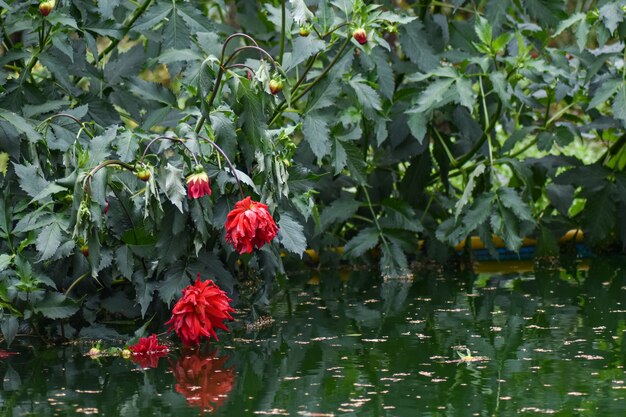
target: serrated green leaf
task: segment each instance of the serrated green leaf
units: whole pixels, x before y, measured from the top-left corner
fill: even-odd
[[[162,47],[164,51],[172,48],[177,49],[186,49],[188,45],[191,36],[191,32],[186,22],[178,13],[176,3],[172,3],[172,10],[168,18],[168,20],[163,33],[163,42]]]
[[[68,318],[77,312],[79,308],[73,301],[61,293],[52,292],[47,294],[45,298],[34,306],[34,311],[40,313],[45,317],[51,319],[57,319]]]
[[[165,168],[164,179],[165,185],[164,190],[167,197],[178,210],[183,214],[183,201],[186,196],[186,190],[182,181],[183,175],[183,171],[180,169],[168,163]]]
[[[372,227],[368,227],[363,229],[344,246],[344,251],[345,255],[351,258],[361,257],[366,251],[373,248],[378,244],[379,238],[379,234],[376,228]]]
[[[406,112],[408,116],[407,119],[407,123],[410,130],[412,136],[417,140],[421,145],[427,132],[427,126],[428,120],[424,113],[416,110],[417,109],[413,109]]]
[[[164,275],[164,280],[159,283],[157,288],[158,288],[160,298],[169,306],[171,302],[174,298],[182,293],[182,289],[191,283],[190,278],[186,270],[180,267],[170,267]]]
[[[290,55],[290,59],[285,61],[283,65],[283,70],[287,72],[317,53],[325,49],[327,43],[317,37],[309,36],[307,37],[296,37],[293,41],[293,47]]]
[[[402,200],[391,198],[386,198],[382,203],[385,215],[380,222],[381,226],[386,229],[401,229],[416,233],[423,231],[423,226],[413,208],[406,202]]]
[[[559,16],[562,12],[565,2],[561,1],[547,0],[525,0],[521,3],[524,8],[531,16],[539,21],[543,25],[552,27],[559,23]]]
[[[551,36],[555,37],[561,34],[563,31],[585,19],[586,19],[586,14],[582,13],[575,13],[566,19],[561,21],[558,25],[553,35]]]
[[[338,199],[334,201],[327,207],[323,210],[320,216],[320,229],[323,231],[333,224],[346,221],[354,215],[360,206],[359,202],[350,197],[343,197],[345,198]]]
[[[303,226],[290,215],[287,213],[282,213],[278,224],[279,230],[278,235],[278,239],[285,249],[295,254],[302,256],[307,247],[307,244]]]
[[[377,76],[381,94],[391,100],[393,96],[395,88],[395,83],[393,69],[387,57],[386,53],[382,47],[376,46],[371,53],[371,57],[376,66]]]
[[[381,245],[381,249],[382,255],[380,261],[380,267],[381,273],[385,279],[401,278],[407,275],[408,267],[408,262],[405,254],[400,246],[393,242]]]
[[[132,254],[127,245],[121,244],[115,252],[115,262],[119,270],[124,277],[130,280],[132,279],[134,266],[134,258]]]
[[[583,226],[584,236],[593,244],[602,244],[615,226],[616,218],[616,205],[614,200],[611,195],[611,186],[607,185],[587,197],[583,214]]]
[[[7,121],[11,125],[19,132],[25,134],[29,141],[33,143],[38,141],[41,139],[41,135],[35,130],[35,126],[27,120],[17,114],[0,108],[0,119]]]
[[[622,121],[624,126],[626,126],[626,85],[622,84],[615,96],[612,108],[614,117]]]
[[[487,19],[495,30],[497,32],[498,30],[506,20],[508,9],[512,2],[511,0],[488,0],[487,5],[484,10],[486,14]]]
[[[345,167],[347,162],[347,155],[344,147],[342,142],[335,138],[333,143],[332,160],[333,165],[335,170],[334,174],[336,175],[340,174]]]
[[[441,78],[428,85],[428,87],[423,91],[418,100],[418,106],[416,110],[418,112],[425,112],[436,108],[438,104],[442,102],[445,95],[450,89],[455,80],[450,78]]]
[[[316,112],[310,112],[305,116],[302,127],[302,132],[305,139],[318,160],[320,160],[331,152],[332,146],[330,139],[330,131],[325,117]]]
[[[363,185],[367,184],[367,180],[366,167],[367,165],[363,158],[362,152],[357,148],[357,146],[350,142],[344,142],[343,145],[345,151],[346,157],[346,164],[353,178],[359,183]]]
[[[30,196],[34,198],[41,192],[47,188],[50,184],[50,183],[40,176],[39,172],[36,166],[32,165],[22,165],[14,163],[14,168],[19,180],[20,188],[26,192]]]
[[[476,94],[473,90],[472,86],[472,82],[468,79],[461,76],[455,79],[456,88],[458,93],[458,103],[463,106],[467,108],[471,113],[474,107],[476,100]]]
[[[583,51],[587,45],[588,35],[590,31],[590,27],[586,20],[580,21],[580,23],[576,32],[576,36],[577,44],[579,51]]]
[[[469,176],[467,184],[460,199],[457,202],[455,206],[455,219],[459,219],[458,218],[464,206],[468,204],[470,198],[474,188],[476,178],[483,174],[485,171],[485,165],[481,164],[476,167]]]
[[[417,65],[420,70],[427,71],[434,69],[439,65],[439,61],[432,48],[429,44],[423,29],[423,23],[419,20],[414,20],[408,24],[400,27],[400,34],[399,38],[403,51],[413,63]]]
[[[475,199],[474,203],[463,216],[462,221],[465,231],[463,239],[470,233],[477,229],[481,225],[485,223],[491,214],[493,201],[494,197],[492,193],[481,194],[481,195]]]
[[[19,325],[18,318],[14,316],[10,315],[4,314],[0,320],[0,329],[5,340],[9,347],[17,334]]]
[[[487,20],[480,15],[476,15],[475,23],[474,28],[476,34],[481,42],[485,45],[490,46],[492,42],[493,34],[491,26]]]
[[[590,102],[588,108],[594,108],[604,103],[612,97],[620,88],[623,84],[623,79],[610,79],[602,82],[602,84],[596,89]]]
[[[616,30],[619,24],[624,21],[624,11],[622,10],[623,2],[611,1],[613,2],[608,2],[598,9],[600,19],[611,34]]]
[[[119,133],[115,142],[116,150],[120,160],[127,163],[133,161],[136,153],[139,147],[139,143],[140,141],[138,137],[133,135],[131,131],[125,130]]]
[[[490,73],[489,77],[492,83],[494,91],[496,92],[505,105],[506,104],[510,103],[512,93],[511,88],[509,84],[506,79],[506,75],[502,72],[495,71]]]
[[[513,189],[508,187],[502,187],[498,189],[497,194],[498,197],[503,206],[509,209],[516,215],[518,219],[529,221],[533,221],[533,217],[529,207],[521,198],[517,192]]]
[[[8,268],[10,265],[14,256],[15,255],[1,254],[0,255],[0,272],[1,272]]]
[[[378,111],[382,110],[380,97],[376,91],[370,86],[366,82],[363,78],[359,77],[355,77],[349,81],[349,85],[351,86],[355,93],[360,104],[364,110],[374,110]]]

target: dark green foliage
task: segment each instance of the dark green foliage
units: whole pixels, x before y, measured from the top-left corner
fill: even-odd
[[[490,245],[492,234],[500,237],[510,249],[518,250],[525,236],[539,238],[542,253],[552,253],[564,230],[582,228],[589,244],[626,247],[626,179],[626,94],[623,59],[624,1],[573,6],[560,1],[484,1],[471,4],[459,0],[402,11],[357,0],[337,2],[290,2],[286,8],[288,27],[282,28],[280,0],[231,3],[223,11],[221,3],[145,0],[141,3],[61,1],[47,17],[40,14],[36,2],[10,1],[0,12],[2,43],[0,87],[0,306],[3,337],[10,343],[22,321],[59,335],[62,327],[73,336],[102,319],[142,320],[147,315],[163,313],[199,273],[236,295],[242,282],[258,276],[270,285],[275,276],[285,277],[280,251],[300,256],[308,247],[321,251],[329,247],[344,246],[343,259],[376,261],[385,275],[403,275],[412,260],[427,253],[440,260],[471,235],[478,235]],[[224,221],[241,193],[268,205],[281,230],[274,242],[250,255],[239,256],[225,240]],[[209,174],[213,194],[196,199],[186,197],[186,179],[198,163]],[[273,286],[264,285],[249,298],[262,308]],[[367,31],[367,43],[359,44],[352,35],[357,26]],[[298,22],[314,25],[308,37],[300,37]],[[284,90],[270,94],[269,80],[280,80]],[[250,38],[235,34],[240,27]]]

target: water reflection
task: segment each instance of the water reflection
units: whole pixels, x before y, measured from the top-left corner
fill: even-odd
[[[202,411],[212,413],[224,404],[235,384],[235,376],[234,367],[226,367],[228,356],[217,357],[216,351],[208,354],[197,350],[184,352],[172,365],[171,370],[176,380],[175,390],[186,398],[188,404],[195,407],[199,407]]]
[[[243,322],[222,338],[219,355],[192,351],[170,354],[155,367],[141,372],[133,363],[117,358],[102,358],[99,363],[83,356],[80,349],[69,347],[23,353],[0,360],[0,374],[5,380],[0,394],[0,410],[9,410],[8,415],[83,415],[88,410],[98,410],[101,415],[129,416],[150,415],[185,417],[210,412],[212,416],[300,415],[377,417],[430,416],[491,416],[507,417],[549,414],[568,416],[622,416],[626,402],[626,261],[615,259],[594,259],[589,268],[553,269],[522,273],[444,274],[438,271],[420,273],[414,282],[385,281],[363,270],[340,276],[339,271],[325,271],[312,280],[310,274],[291,278],[289,287],[278,293],[270,308],[271,319],[263,326],[246,326]]]

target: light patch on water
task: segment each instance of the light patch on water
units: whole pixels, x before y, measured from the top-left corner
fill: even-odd
[[[89,415],[94,414],[98,414],[99,412],[98,408],[91,407],[88,407],[84,408],[77,408],[75,411],[78,413]]]
[[[558,410],[548,409],[543,409],[535,407],[524,407],[518,411],[519,413],[532,412],[533,412],[541,414],[556,414]]]
[[[583,343],[587,341],[586,339],[577,339],[569,341],[565,341],[564,340],[563,345],[567,346],[576,343]]]
[[[74,392],[85,394],[95,394],[102,393],[102,390],[82,390],[78,389]]]
[[[587,393],[579,392],[568,392],[567,395],[572,396],[583,396],[588,395]]]
[[[384,339],[362,339],[363,342],[380,343],[385,342],[388,340],[383,338]]]
[[[596,355],[580,354],[573,357],[576,358],[590,360],[600,360],[604,359],[604,357]]]
[[[284,409],[271,409],[273,410],[269,410],[263,411],[265,410],[260,410],[254,411],[254,414],[261,415],[279,415],[288,416],[291,414]]]

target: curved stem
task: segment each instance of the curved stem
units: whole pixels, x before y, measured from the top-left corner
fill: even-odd
[[[83,190],[86,194],[87,190],[87,183],[89,183],[89,188],[91,188],[91,180],[94,175],[101,169],[107,166],[114,165],[122,167],[132,172],[135,170],[135,167],[131,165],[118,160],[105,160],[89,171],[85,177],[83,181]]]
[[[225,68],[227,70],[234,68],[244,68],[248,70],[253,73],[254,73],[254,69],[251,67],[245,64],[238,63],[236,64],[232,64]]]
[[[72,120],[78,124],[81,128],[82,132],[83,130],[92,140],[95,136],[85,128],[85,124],[73,115],[65,113],[60,113],[51,116],[46,119],[36,126],[36,130],[37,130],[45,123],[47,123],[56,118],[61,117],[66,117]]]
[[[345,26],[347,26],[351,23],[349,22],[345,22],[341,24],[340,24],[335,27],[331,29],[327,32],[320,36],[321,39],[323,39],[335,32],[337,30]],[[349,40],[349,35],[348,38]]]
[[[204,136],[199,135],[198,137],[206,141],[218,151],[224,158],[229,166],[230,169],[237,182],[242,200],[244,197],[244,193],[243,188],[233,164],[224,151],[215,142],[208,138]]]
[[[233,52],[223,64],[224,66],[228,66],[230,62],[239,52],[244,51],[250,49],[257,50],[262,55],[266,56],[270,61],[276,70],[281,71],[280,66],[269,53],[260,47],[258,46],[247,45],[236,48]]]
[[[140,159],[142,163],[151,145],[155,142],[159,140],[170,140],[170,141],[182,144],[189,152],[193,159],[195,164],[198,165],[198,161],[195,155],[187,146],[185,142],[181,139],[176,137],[163,136],[159,136],[152,139],[148,144],[144,150]]]
[[[72,283],[66,290],[64,294],[66,296],[70,293],[73,288],[89,274],[89,272],[86,272],[80,276],[75,280]]]

